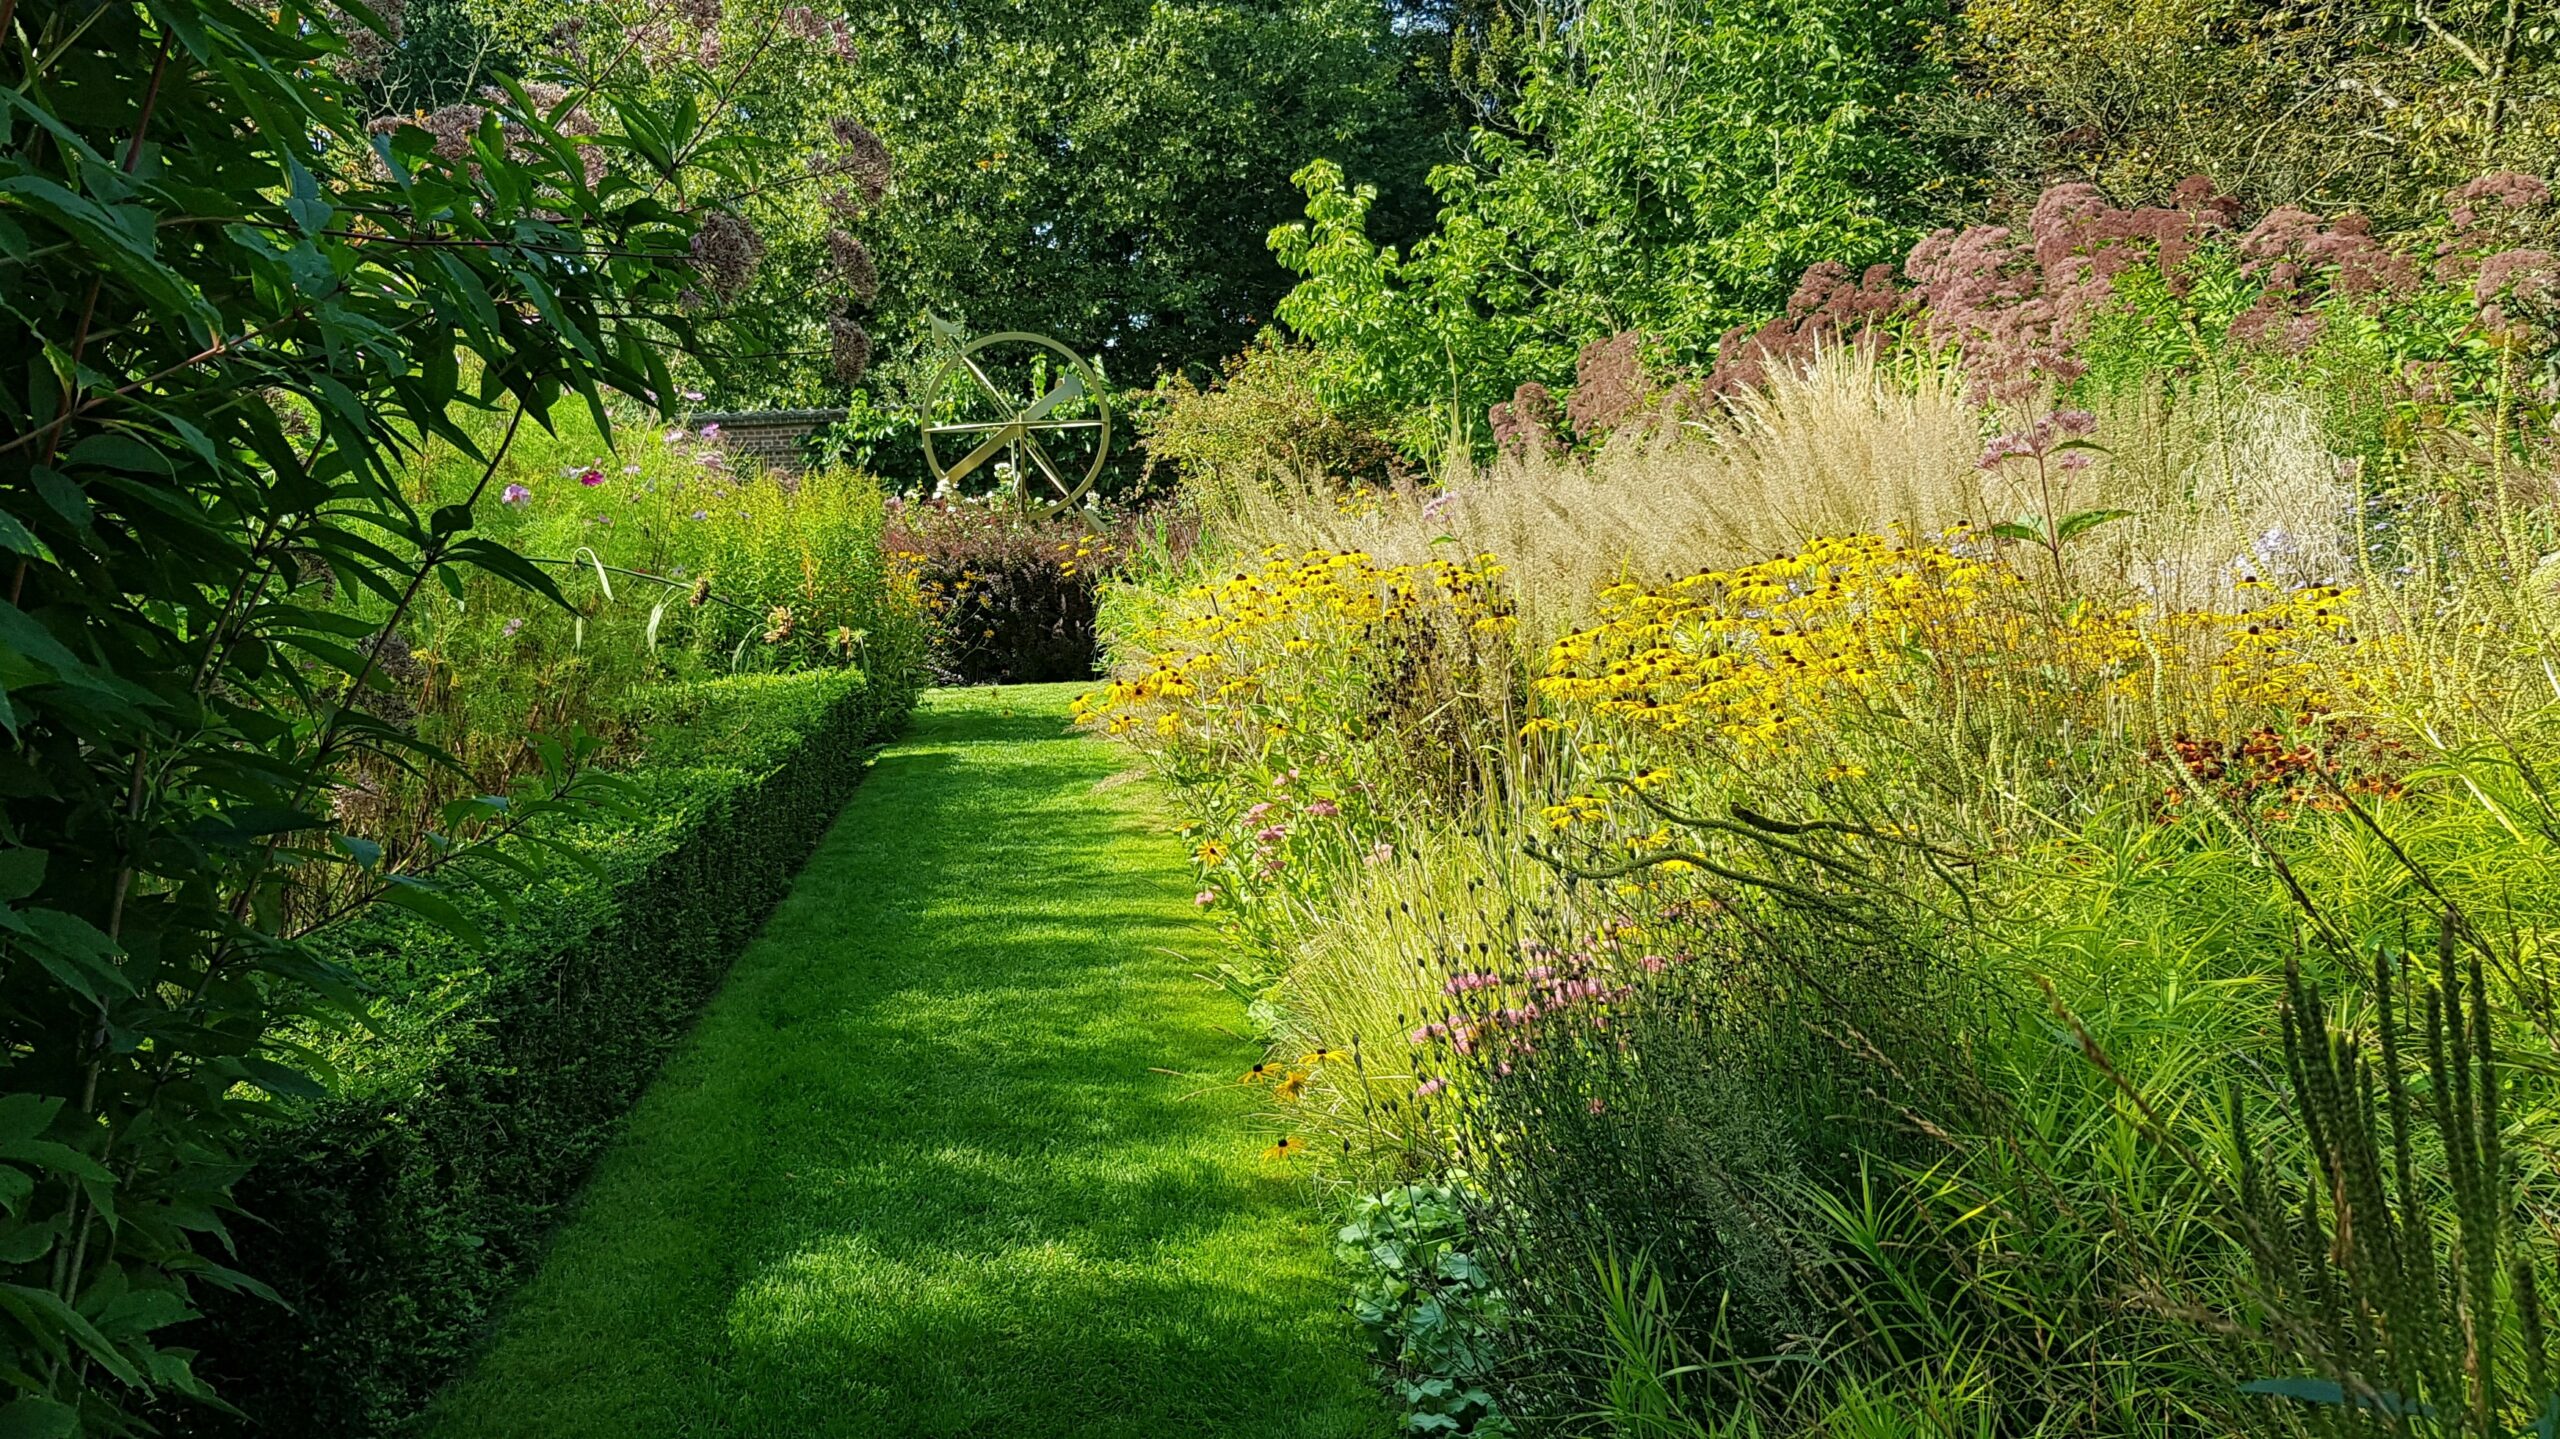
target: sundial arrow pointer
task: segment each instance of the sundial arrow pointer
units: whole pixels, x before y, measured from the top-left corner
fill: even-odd
[[[1024,436],[1019,421],[1015,421],[994,432],[985,442],[945,470],[943,478],[952,481],[965,477],[1004,447]]]

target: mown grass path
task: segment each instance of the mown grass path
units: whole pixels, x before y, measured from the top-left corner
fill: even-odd
[[[1064,726],[1071,685],[931,694],[906,739],[890,748],[632,1120],[472,1373],[446,1392],[426,1428],[439,1439],[665,1439],[669,1436],[1221,1436],[1370,1436],[1387,1431],[1311,1210],[1241,1122],[1251,1097],[1227,1086],[1258,1055],[1233,1033],[1233,1002],[1194,978],[1212,936],[1193,914],[1182,855],[1140,785],[1113,782],[1123,759]]]

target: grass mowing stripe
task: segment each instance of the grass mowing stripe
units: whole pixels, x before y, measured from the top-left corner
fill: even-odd
[[[1230,1084],[1257,1054],[1233,1033],[1233,1002],[1194,977],[1211,935],[1192,910],[1182,855],[1141,786],[1109,784],[1120,758],[1064,727],[1071,685],[930,694],[907,739],[890,748],[633,1119],[472,1372],[442,1395],[426,1427],[436,1439],[1043,1435],[1326,1439],[1387,1433],[1385,1406],[1367,1380],[1316,1218],[1239,1118],[1255,1100]]]

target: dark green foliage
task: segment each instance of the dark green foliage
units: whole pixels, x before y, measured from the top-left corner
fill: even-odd
[[[2506,1145],[2501,1096],[2508,1084],[2482,961],[2456,914],[2447,912],[2432,975],[2395,947],[2378,948],[2372,974],[2375,1014],[2371,1041],[2334,1023],[2320,993],[2289,968],[2283,1019],[2284,1050],[2296,1115],[2318,1165],[2306,1184],[2269,1172],[2246,1129],[2247,1111],[2235,1094],[2231,1114],[2242,1189],[2237,1226],[2256,1264],[2272,1348],[2312,1372],[2253,1381],[2249,1390],[2310,1405],[2318,1433],[2424,1433],[2500,1439],[2548,1424],[2556,1403],[2542,1288],[2552,1270],[2548,1242],[2529,1221]]]
[[[382,1010],[383,1036],[341,1035],[323,1046],[344,1070],[343,1082],[326,1098],[280,1104],[241,1188],[243,1263],[278,1290],[293,1311],[244,1296],[216,1306],[199,1330],[207,1373],[267,1434],[349,1436],[388,1432],[412,1414],[469,1353],[496,1305],[540,1253],[545,1236],[631,1104],[841,808],[869,762],[869,746],[904,716],[913,691],[845,670],[708,682],[654,692],[646,722],[657,739],[637,780],[637,818],[587,826],[571,838],[601,866],[595,877],[571,871],[525,895],[492,948],[476,952],[406,915],[371,918],[342,939],[347,966],[402,997]],[[200,1420],[185,1432],[247,1432],[225,1421]]]
[[[208,1289],[257,1291],[230,1261],[225,1217],[239,1131],[271,1096],[312,1088],[280,1026],[322,995],[352,1003],[348,976],[305,940],[339,908],[310,903],[313,875],[338,875],[349,894],[440,914],[473,875],[499,889],[519,881],[471,864],[472,844],[576,798],[576,744],[520,793],[452,808],[440,844],[394,876],[376,845],[333,831],[330,794],[359,754],[434,767],[442,758],[356,700],[383,686],[375,634],[474,570],[555,600],[552,581],[472,529],[478,490],[428,511],[398,485],[402,453],[430,436],[485,454],[458,419],[473,408],[500,413],[506,437],[570,404],[670,392],[666,350],[690,334],[679,300],[706,200],[591,160],[626,138],[624,95],[603,75],[577,105],[503,87],[429,125],[372,113],[342,35],[370,24],[328,4],[1,2],[0,295],[0,798],[0,1104],[12,1137],[0,1193],[0,1428],[47,1435],[123,1432],[142,1395],[200,1394],[187,1353],[159,1343]],[[637,115],[675,143],[719,146],[744,185],[764,157],[721,140],[718,122]]]
[[[891,351],[908,354],[928,339],[921,320],[932,311],[975,331],[1040,330],[1101,361],[1110,380],[1142,385],[1162,370],[1208,370],[1267,323],[1291,279],[1265,248],[1262,236],[1301,207],[1289,174],[1324,156],[1389,196],[1382,222],[1396,240],[1420,229],[1423,174],[1451,150],[1446,124],[1416,110],[1410,43],[1375,0],[1302,0],[1250,5],[1207,0],[1040,7],[973,2],[870,7],[854,17],[863,48],[859,103],[898,156],[902,179],[874,226],[884,274],[880,324]]]
[[[1406,249],[1379,246],[1368,232],[1374,190],[1338,166],[1312,165],[1300,174],[1307,219],[1272,233],[1279,259],[1302,277],[1277,314],[1333,362],[1322,383],[1329,398],[1350,412],[1427,415],[1398,436],[1419,450],[1448,441],[1454,424],[1472,427],[1521,380],[1566,383],[1582,345],[1628,330],[1644,333],[1663,357],[1686,364],[1709,360],[1723,331],[1781,308],[1804,268],[1820,260],[1860,264],[1890,258],[1918,231],[1942,168],[1909,131],[1900,104],[1940,79],[1923,46],[1939,8],[1930,0],[1878,4],[1817,0],[1606,0],[1531,49],[1516,101],[1471,136],[1464,161],[1435,169],[1430,183],[1442,206],[1436,231]]]

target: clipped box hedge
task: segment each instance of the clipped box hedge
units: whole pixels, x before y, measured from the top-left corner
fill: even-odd
[[[479,913],[494,941],[474,950],[399,910],[370,914],[345,943],[345,960],[392,998],[377,1006],[384,1037],[351,1033],[324,1046],[342,1073],[326,1099],[289,1105],[236,1192],[248,1217],[234,1222],[243,1270],[272,1286],[291,1308],[244,1296],[213,1296],[199,1334],[199,1369],[247,1420],[199,1412],[162,1416],[163,1427],[200,1435],[365,1436],[395,1431],[464,1363],[495,1309],[539,1256],[550,1228],[690,1020],[778,900],[859,781],[874,743],[906,716],[915,691],[841,671],[729,679],[659,691],[649,702],[651,750],[637,770],[642,815],[578,837],[604,867],[605,883],[572,869],[520,898],[512,916]]]

